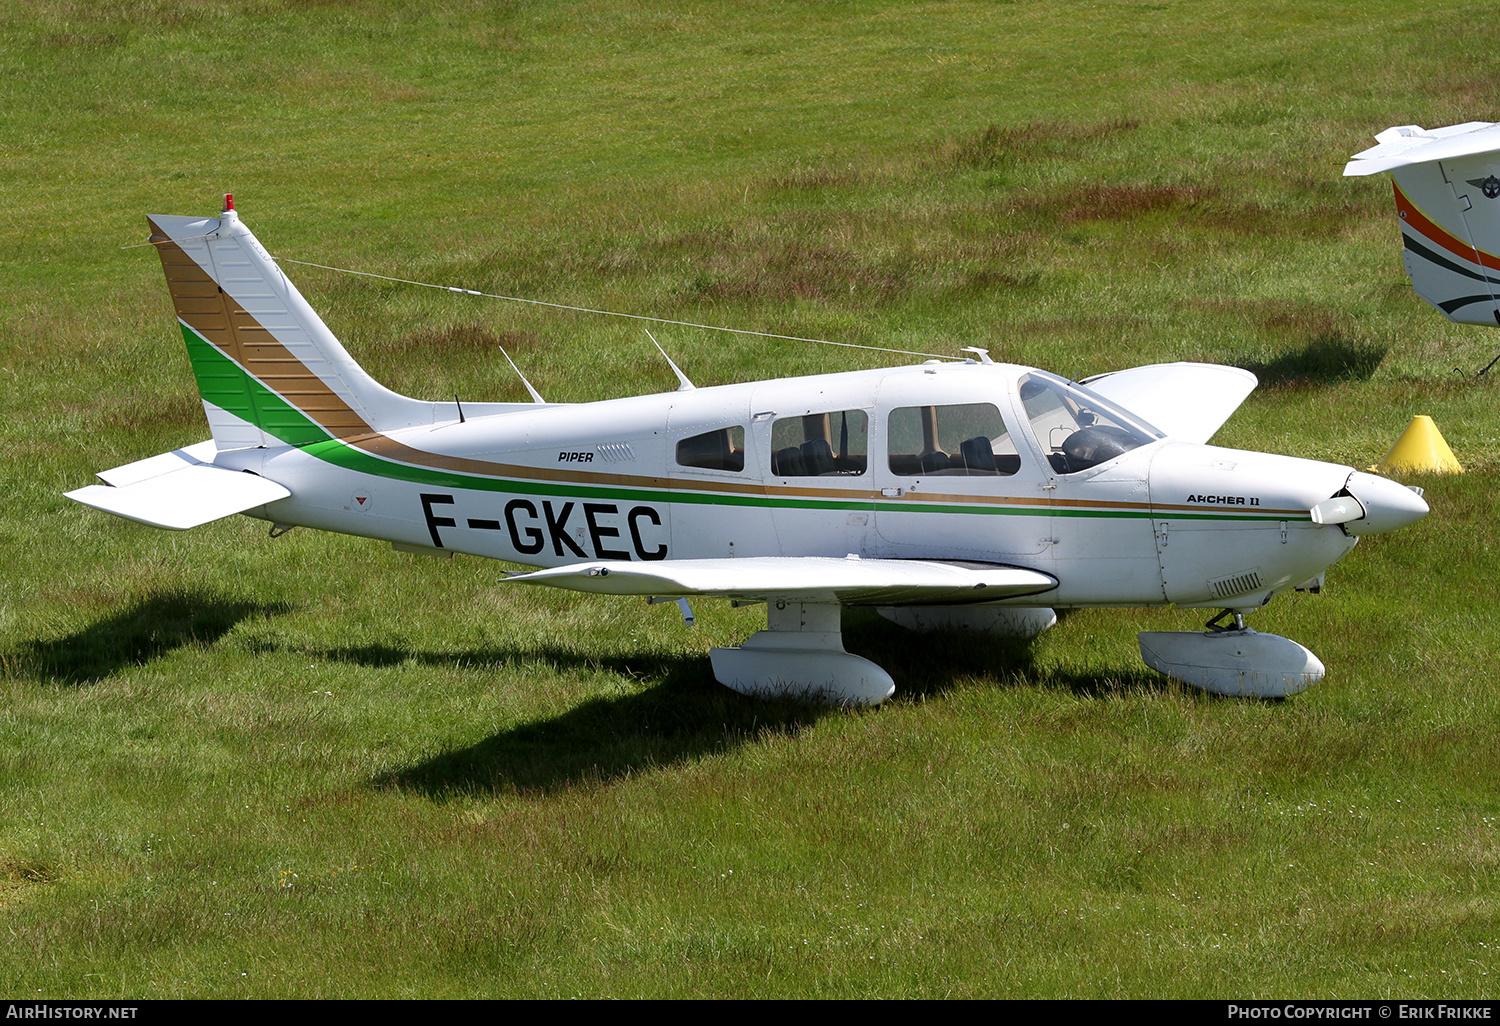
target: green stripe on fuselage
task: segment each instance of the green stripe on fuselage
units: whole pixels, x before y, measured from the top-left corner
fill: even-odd
[[[1123,519],[1152,519],[1151,510],[1087,509],[1005,505],[992,502],[952,503],[880,502],[870,500],[761,496],[605,485],[583,485],[472,475],[417,466],[376,456],[335,438],[185,324],[183,334],[203,398],[282,441],[332,465],[382,478],[447,488],[574,498],[610,498],[644,502],[904,513]],[[1278,514],[1205,513],[1157,513],[1158,519],[1269,522],[1301,518]]]

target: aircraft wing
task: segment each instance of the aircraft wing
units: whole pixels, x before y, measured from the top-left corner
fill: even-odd
[[[529,572],[506,578],[511,582],[544,585],[591,593],[671,597],[697,595],[717,595],[742,599],[788,598],[800,601],[863,605],[948,604],[994,601],[1005,598],[1043,593],[1057,587],[1056,578],[1037,571],[1005,565],[962,561],[814,557],[762,557],[672,560],[656,562],[594,561]]]
[[[90,485],[65,494],[78,502],[146,525],[182,531],[289,496],[287,488],[256,475],[212,465],[216,445],[210,440],[98,473],[105,485]]]
[[[1142,366],[1083,379],[1080,383],[1092,391],[1119,404],[1169,436],[1182,441],[1206,443],[1256,387],[1258,381],[1254,374],[1242,369],[1223,365],[1180,362]]]

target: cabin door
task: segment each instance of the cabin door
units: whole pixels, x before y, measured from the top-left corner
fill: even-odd
[[[881,386],[872,470],[876,488],[875,523],[881,555],[898,558],[965,558],[990,562],[1020,562],[1033,567],[1050,540],[1050,493],[1042,487],[1046,479],[1028,445],[1018,445],[1011,412],[992,402],[937,402],[923,381],[907,377],[890,379]]]

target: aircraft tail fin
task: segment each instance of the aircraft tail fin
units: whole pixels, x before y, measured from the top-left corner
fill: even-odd
[[[305,445],[333,438],[350,438],[435,422],[435,404],[400,396],[376,382],[353,359],[238,216],[226,196],[226,208],[218,218],[155,216],[148,218],[169,288],[218,450],[258,446]]]
[[[1376,135],[1378,145],[1354,155],[1343,172],[1350,177],[1390,171],[1394,179],[1395,198],[1403,236],[1405,268],[1418,294],[1454,322],[1500,325],[1500,123],[1472,122],[1430,130],[1415,126],[1397,126]]]

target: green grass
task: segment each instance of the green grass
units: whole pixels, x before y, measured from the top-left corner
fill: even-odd
[[[1500,571],[1492,492],[1499,472],[1494,331],[1448,324],[1406,285],[1387,183],[1339,177],[1342,161],[1390,125],[1493,118],[1496,29],[1481,9],[1459,4],[985,3],[626,4],[56,0],[0,11],[0,545],[0,980],[10,997],[659,996],[1489,997],[1500,939],[1497,636],[1486,598]],[[1469,474],[1425,481],[1434,513],[1410,530],[1368,539],[1331,572],[1325,594],[1280,596],[1251,623],[1304,642],[1329,665],[1327,681],[1287,702],[1231,702],[1179,688],[1140,665],[1134,632],[1195,627],[1197,611],[1082,610],[1031,644],[955,643],[937,657],[867,613],[847,617],[846,643],[893,671],[899,694],[878,711],[850,712],[744,700],[712,682],[706,652],[756,631],[764,613],[704,600],[689,631],[671,606],[506,589],[497,563],[422,560],[354,539],[298,531],[274,542],[246,519],[173,535],[102,517],[61,497],[96,472],[207,435],[155,257],[143,248],[145,213],[213,213],[224,191],[275,255],[530,298],[863,344],[950,353],[965,345],[1075,375],[1176,358],[1236,363],[1263,380],[1217,442],[1368,466],[1417,412],[1433,416]],[[676,387],[638,325],[296,268],[289,272],[360,361],[392,388],[429,398],[525,399],[494,347],[502,343],[548,399],[587,400]],[[890,355],[665,327],[656,335],[699,385],[890,364]]]

